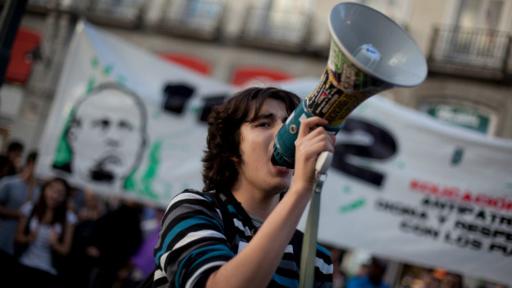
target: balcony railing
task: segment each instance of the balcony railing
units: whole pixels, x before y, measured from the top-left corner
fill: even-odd
[[[88,20],[94,23],[118,27],[125,28],[139,28],[142,24],[142,16],[145,4],[143,0],[90,0],[89,7],[84,11]]]
[[[311,15],[308,13],[304,13],[285,11],[285,12],[254,8],[247,10],[247,15],[240,38],[241,42],[253,46],[271,48],[279,50],[297,51],[304,50],[311,24]]]
[[[207,40],[216,40],[220,35],[221,25],[226,5],[224,0],[182,0],[178,1],[174,0],[168,0],[167,5],[163,12],[159,25],[160,30],[171,34]]]
[[[430,71],[436,73],[451,74],[457,76],[468,77],[491,80],[504,81],[510,79],[512,71],[509,61],[511,52],[511,35],[507,33],[494,30],[480,29],[457,27],[443,28],[437,27],[434,31],[431,44],[429,56],[429,65]]]
[[[39,14],[46,14],[50,12],[66,13],[80,17],[84,17],[89,21],[97,24],[116,27],[132,29],[141,27],[142,23],[142,15],[145,8],[145,0],[87,0],[75,1],[53,0],[29,0],[26,11]]]

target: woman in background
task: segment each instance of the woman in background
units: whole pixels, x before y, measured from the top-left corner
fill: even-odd
[[[20,208],[23,215],[18,226],[17,237],[18,247],[23,247],[19,259],[20,265],[18,275],[19,287],[59,287],[61,283],[58,273],[59,267],[70,248],[76,217],[68,209],[68,202],[70,195],[70,188],[67,182],[61,178],[53,178],[45,183],[42,188],[42,193],[37,203],[33,205],[29,201]]]

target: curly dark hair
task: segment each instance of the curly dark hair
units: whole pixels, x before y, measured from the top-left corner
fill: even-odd
[[[203,191],[214,191],[219,192],[230,191],[238,178],[239,174],[235,160],[241,160],[240,148],[240,128],[243,123],[249,121],[257,117],[266,99],[274,99],[284,103],[288,114],[292,112],[301,100],[296,94],[278,88],[270,87],[266,88],[249,88],[239,92],[223,104],[214,108],[208,119],[209,129],[208,127],[207,146],[203,158],[203,171],[202,173],[204,185]]]

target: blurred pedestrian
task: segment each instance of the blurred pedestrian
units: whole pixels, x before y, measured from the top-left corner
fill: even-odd
[[[5,275],[3,280],[5,284],[10,282],[14,272],[14,268],[17,261],[14,255],[14,244],[16,236],[17,226],[22,214],[20,209],[23,204],[28,201],[32,201],[38,197],[39,193],[39,187],[34,176],[34,169],[37,156],[37,152],[31,152],[28,156],[23,169],[20,174],[3,178],[0,182],[0,271]]]
[[[341,288],[345,286],[345,280],[346,276],[344,272],[342,271],[341,266],[341,262],[342,262],[345,251],[341,249],[337,248],[331,247],[330,252],[331,250],[331,256],[333,264],[333,288]]]
[[[362,275],[358,275],[350,278],[347,284],[347,288],[389,288],[388,284],[384,283],[383,279],[386,271],[386,267],[382,260],[376,258],[372,258],[368,264],[366,273]]]
[[[21,158],[24,150],[24,146],[21,142],[17,141],[13,141],[8,144],[8,146],[4,155],[0,155],[0,179],[6,176],[10,176],[14,175],[18,172],[21,165]]]
[[[155,268],[153,253],[154,248],[158,240],[160,231],[160,223],[164,214],[164,210],[160,208],[145,207],[145,211],[154,211],[152,212],[146,212],[146,219],[142,222],[142,226],[144,233],[144,240],[139,250],[132,259],[134,266],[134,275],[131,277],[136,281],[140,282],[151,274]]]
[[[60,287],[62,282],[58,274],[60,266],[64,264],[65,258],[71,245],[72,237],[76,220],[76,216],[68,211],[68,202],[70,194],[70,188],[67,182],[61,178],[53,178],[45,183],[42,187],[42,193],[35,205],[30,202],[25,203],[21,209],[23,216],[20,221],[18,228],[16,240],[21,251],[19,260],[20,264],[17,276],[18,287]]]
[[[96,258],[96,265],[91,276],[91,287],[102,288],[110,288],[124,281],[123,276],[126,276],[125,269],[131,267],[131,259],[138,250],[142,242],[143,237],[141,227],[141,223],[142,205],[132,200],[121,200],[119,206],[108,212],[98,219],[91,241],[92,245],[87,248],[87,253],[91,256]]]
[[[67,258],[68,263],[73,263],[64,268],[64,275],[65,281],[68,287],[81,288],[87,288],[91,279],[91,274],[96,262],[96,257],[92,256],[87,253],[87,248],[93,244],[94,234],[96,228],[97,220],[106,212],[101,198],[89,188],[74,195],[80,195],[83,200],[83,205],[79,206],[77,212],[78,221],[76,225],[71,248]]]

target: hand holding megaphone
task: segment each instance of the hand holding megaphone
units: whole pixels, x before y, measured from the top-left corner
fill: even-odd
[[[335,144],[335,136],[327,132],[324,127],[329,123],[325,119],[314,116],[313,117],[300,119],[300,126],[295,144],[295,150],[296,150],[294,167],[295,171],[294,176],[294,182],[306,184],[312,188],[316,181],[319,173],[320,172],[324,173],[330,165],[325,167],[321,167],[323,166],[320,159],[328,159],[327,155],[333,155]]]
[[[300,119],[317,116],[326,120],[325,129],[334,135],[338,132],[345,118],[359,105],[369,97],[392,87],[410,87],[418,85],[425,79],[427,72],[427,67],[425,59],[416,44],[403,29],[386,16],[375,10],[360,4],[352,3],[340,3],[333,8],[330,15],[329,26],[332,38],[328,63],[319,85],[298,106],[289,117],[276,136],[272,161],[274,165],[283,166],[290,168],[294,167],[295,148],[294,144],[300,127]]]

